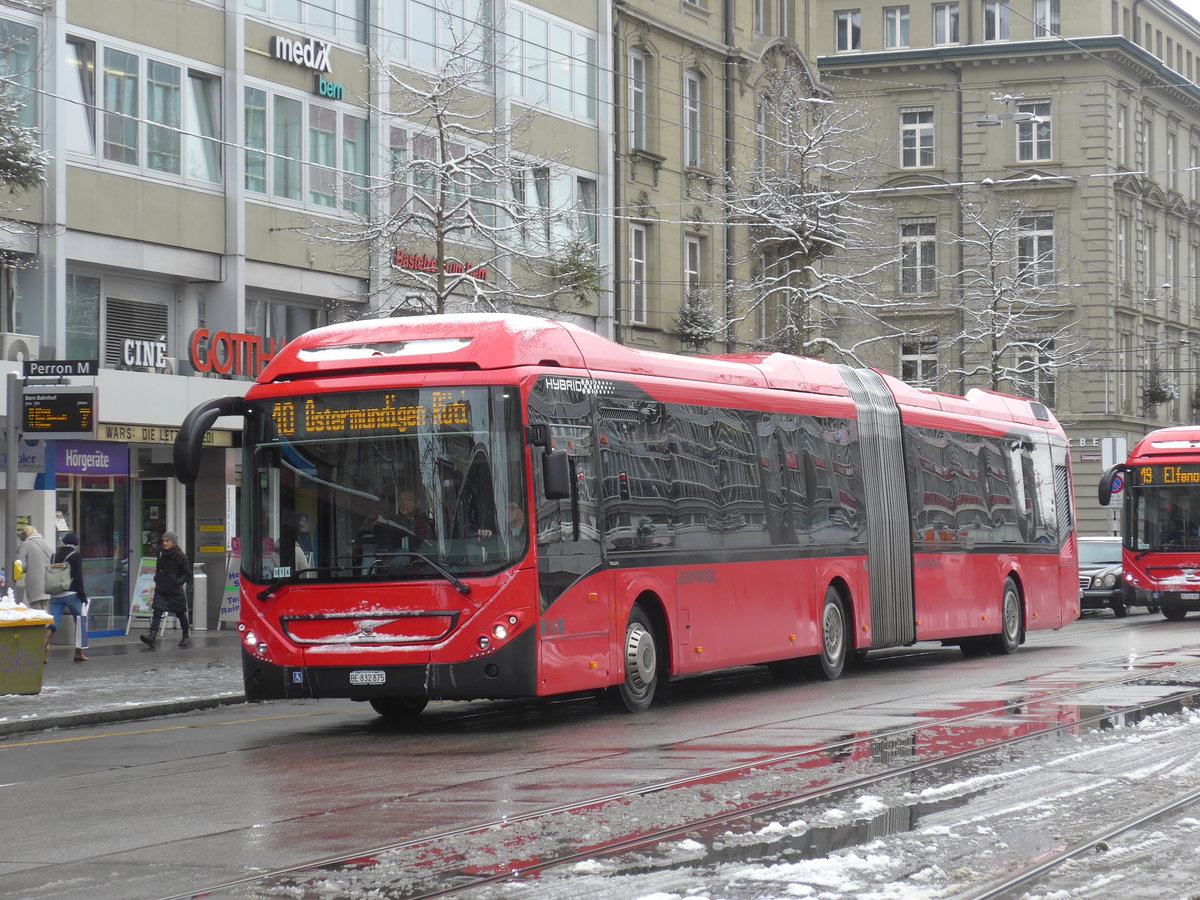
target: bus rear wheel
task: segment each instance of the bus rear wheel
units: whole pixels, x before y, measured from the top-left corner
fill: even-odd
[[[826,591],[820,620],[822,653],[818,656],[804,660],[805,671],[810,677],[828,680],[835,680],[843,674],[848,654],[849,630],[845,608],[839,591],[832,584]]]
[[[659,680],[659,650],[652,623],[643,609],[635,606],[631,612],[626,628],[622,649],[624,676],[622,683],[615,688],[615,697],[626,711],[635,713],[644,711],[651,705]]]
[[[389,722],[400,723],[416,719],[429,703],[427,698],[376,698],[368,701],[373,709],[382,717]]]
[[[1182,621],[1186,618],[1188,611],[1175,607],[1162,607],[1161,611],[1165,619],[1172,621]]]
[[[1004,586],[1001,615],[1001,632],[990,639],[989,649],[994,655],[1009,655],[1016,652],[1021,641],[1022,625],[1022,615],[1020,594],[1012,578],[1007,578]]]

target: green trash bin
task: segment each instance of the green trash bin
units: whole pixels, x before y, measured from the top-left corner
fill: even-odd
[[[0,618],[0,694],[39,694],[42,688],[42,682],[46,628],[51,619],[46,615],[44,623],[40,618],[12,619]],[[38,611],[28,610],[35,617],[39,615]]]

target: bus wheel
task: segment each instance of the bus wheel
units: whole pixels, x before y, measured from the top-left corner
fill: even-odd
[[[819,656],[805,660],[805,670],[810,677],[831,680],[837,679],[842,673],[845,667],[848,651],[848,627],[842,599],[837,589],[831,585],[827,588],[820,621],[822,652]]]
[[[641,607],[635,606],[631,612],[622,646],[624,674],[624,681],[615,689],[622,705],[627,712],[641,712],[647,709],[653,700],[659,676],[658,649],[651,622]]]
[[[1020,595],[1013,580],[1009,578],[1005,581],[1002,605],[1002,631],[991,638],[989,650],[996,655],[1007,655],[1015,653],[1020,644],[1022,619]]]
[[[1183,621],[1187,615],[1187,610],[1171,607],[1163,607],[1161,611],[1164,617],[1170,621]]]
[[[388,721],[398,723],[414,720],[426,707],[429,701],[425,698],[376,698],[369,701],[373,709],[382,717]]]

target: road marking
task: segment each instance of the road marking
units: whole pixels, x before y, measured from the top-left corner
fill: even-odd
[[[299,718],[348,714],[351,710],[342,711],[326,711],[314,713],[296,714],[251,718],[218,723],[199,723],[165,726],[157,728],[109,733],[87,736],[66,737],[17,743],[0,743],[0,750],[21,747],[29,747],[68,742],[84,741],[115,737],[131,736],[195,728],[224,727],[234,725]]]

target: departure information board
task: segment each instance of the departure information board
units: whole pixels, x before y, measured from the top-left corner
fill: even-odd
[[[24,410],[22,431],[27,438],[52,439],[73,439],[95,437],[97,432],[96,398],[97,390],[92,386],[63,386],[27,387],[23,388]]]

